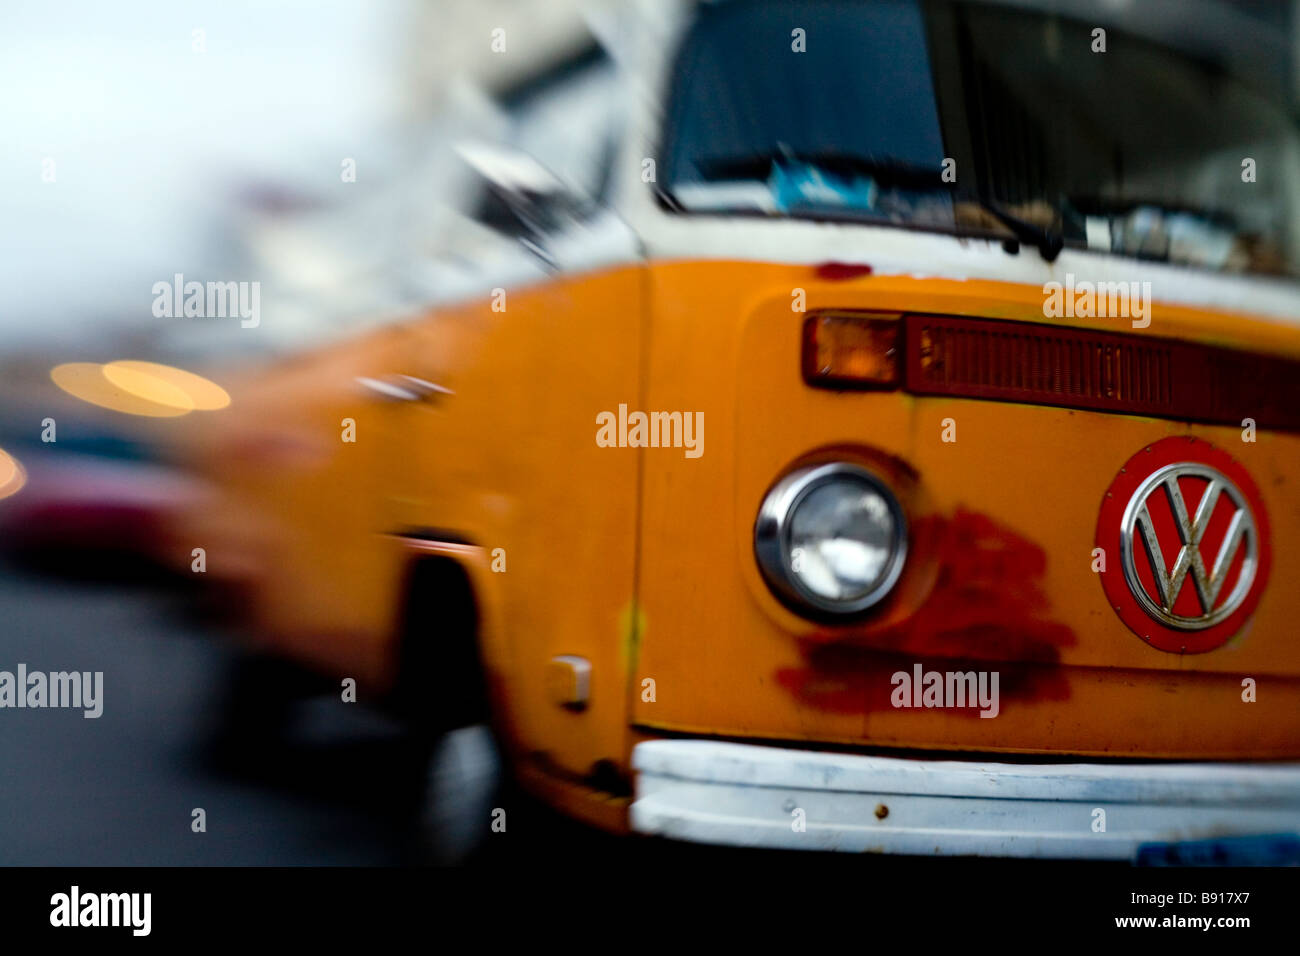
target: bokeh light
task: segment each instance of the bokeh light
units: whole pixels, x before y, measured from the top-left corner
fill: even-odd
[[[26,474],[20,462],[0,447],[0,499],[7,498],[18,492],[26,483]]]
[[[186,410],[217,410],[227,407],[231,401],[229,394],[217,384],[197,374],[162,364],[135,360],[120,360],[105,364],[102,372],[109,382],[140,398]]]
[[[98,363],[75,362],[61,364],[52,369],[50,377],[59,388],[71,395],[96,406],[132,415],[152,417],[177,417],[188,413],[192,408],[163,403],[132,393],[109,380],[104,373],[104,366]]]

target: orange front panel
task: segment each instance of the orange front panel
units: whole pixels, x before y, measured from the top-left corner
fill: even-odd
[[[704,411],[706,452],[694,461],[668,449],[646,450],[645,535],[641,591],[645,622],[636,677],[655,679],[655,701],[637,700],[636,721],[644,726],[710,733],[884,746],[1162,756],[1276,756],[1300,754],[1300,651],[1291,622],[1300,617],[1300,593],[1288,586],[1300,570],[1295,558],[1275,547],[1270,582],[1251,621],[1226,646],[1202,655],[1180,655],[1155,649],[1136,636],[1111,609],[1092,565],[1099,508],[1120,467],[1145,446],[1169,435],[1189,435],[1223,448],[1246,468],[1260,489],[1275,541],[1289,540],[1300,528],[1291,486],[1300,456],[1300,436],[1266,432],[1244,444],[1239,428],[969,399],[916,397],[899,392],[835,392],[809,388],[800,375],[800,336],[805,315],[791,310],[794,289],[805,289],[808,307],[923,312],[1043,321],[1041,289],[1014,286],[887,277],[827,283],[807,268],[701,262],[653,269],[654,315],[646,407]],[[848,457],[888,477],[908,509],[914,548],[893,598],[859,626],[816,626],[782,607],[768,592],[753,558],[753,524],[760,502],[775,479],[798,461]],[[1000,713],[983,720],[972,711],[891,707],[891,674],[919,663],[930,670],[983,669],[1000,673]],[[1297,336],[1283,325],[1157,305],[1149,334],[1295,355]],[[1123,332],[1121,319],[1075,321],[1076,325]],[[1242,679],[1257,681],[1257,702],[1242,701]],[[942,442],[943,420],[955,422],[956,442]]]
[[[637,450],[597,445],[597,414],[637,400],[641,330],[642,271],[631,265],[506,291],[504,300],[489,295],[436,313],[412,327],[404,368],[455,393],[425,409],[393,452],[389,466],[396,513],[404,527],[446,529],[482,548],[488,570],[478,578],[481,600],[492,603],[494,623],[484,647],[515,752],[575,778],[588,775],[598,763],[622,760],[627,732],[627,636],[634,594],[637,488]],[[584,711],[562,708],[547,692],[548,661],[559,654],[583,657],[591,663],[591,697]]]

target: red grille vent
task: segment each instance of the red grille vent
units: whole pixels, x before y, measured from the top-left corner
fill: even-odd
[[[944,395],[1079,408],[1236,425],[1251,417],[1262,428],[1300,429],[1300,363],[1269,357],[1157,338],[1057,328],[1028,323],[935,316],[911,315],[905,317],[906,390],[920,395]]]

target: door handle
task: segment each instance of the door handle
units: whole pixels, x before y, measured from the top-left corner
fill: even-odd
[[[432,398],[443,395],[454,395],[453,390],[421,378],[403,374],[395,376],[408,388],[414,391],[423,399]]]
[[[390,374],[379,378],[359,376],[354,380],[369,393],[385,401],[431,401],[439,396],[455,394],[452,390],[418,377],[401,374]]]

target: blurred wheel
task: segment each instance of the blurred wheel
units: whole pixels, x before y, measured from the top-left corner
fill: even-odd
[[[493,817],[502,789],[503,765],[500,750],[489,726],[479,724],[451,730],[432,743],[425,767],[419,819],[419,833],[422,855],[428,862],[438,865],[457,865],[469,862],[482,850],[491,831]]]
[[[461,566],[453,560],[432,559],[414,565],[409,581],[397,698],[399,707],[423,744],[417,823],[420,859],[440,866],[469,863],[484,846],[492,826],[492,814],[502,794],[503,756],[491,729],[486,677],[478,649],[478,611],[470,581]]]

